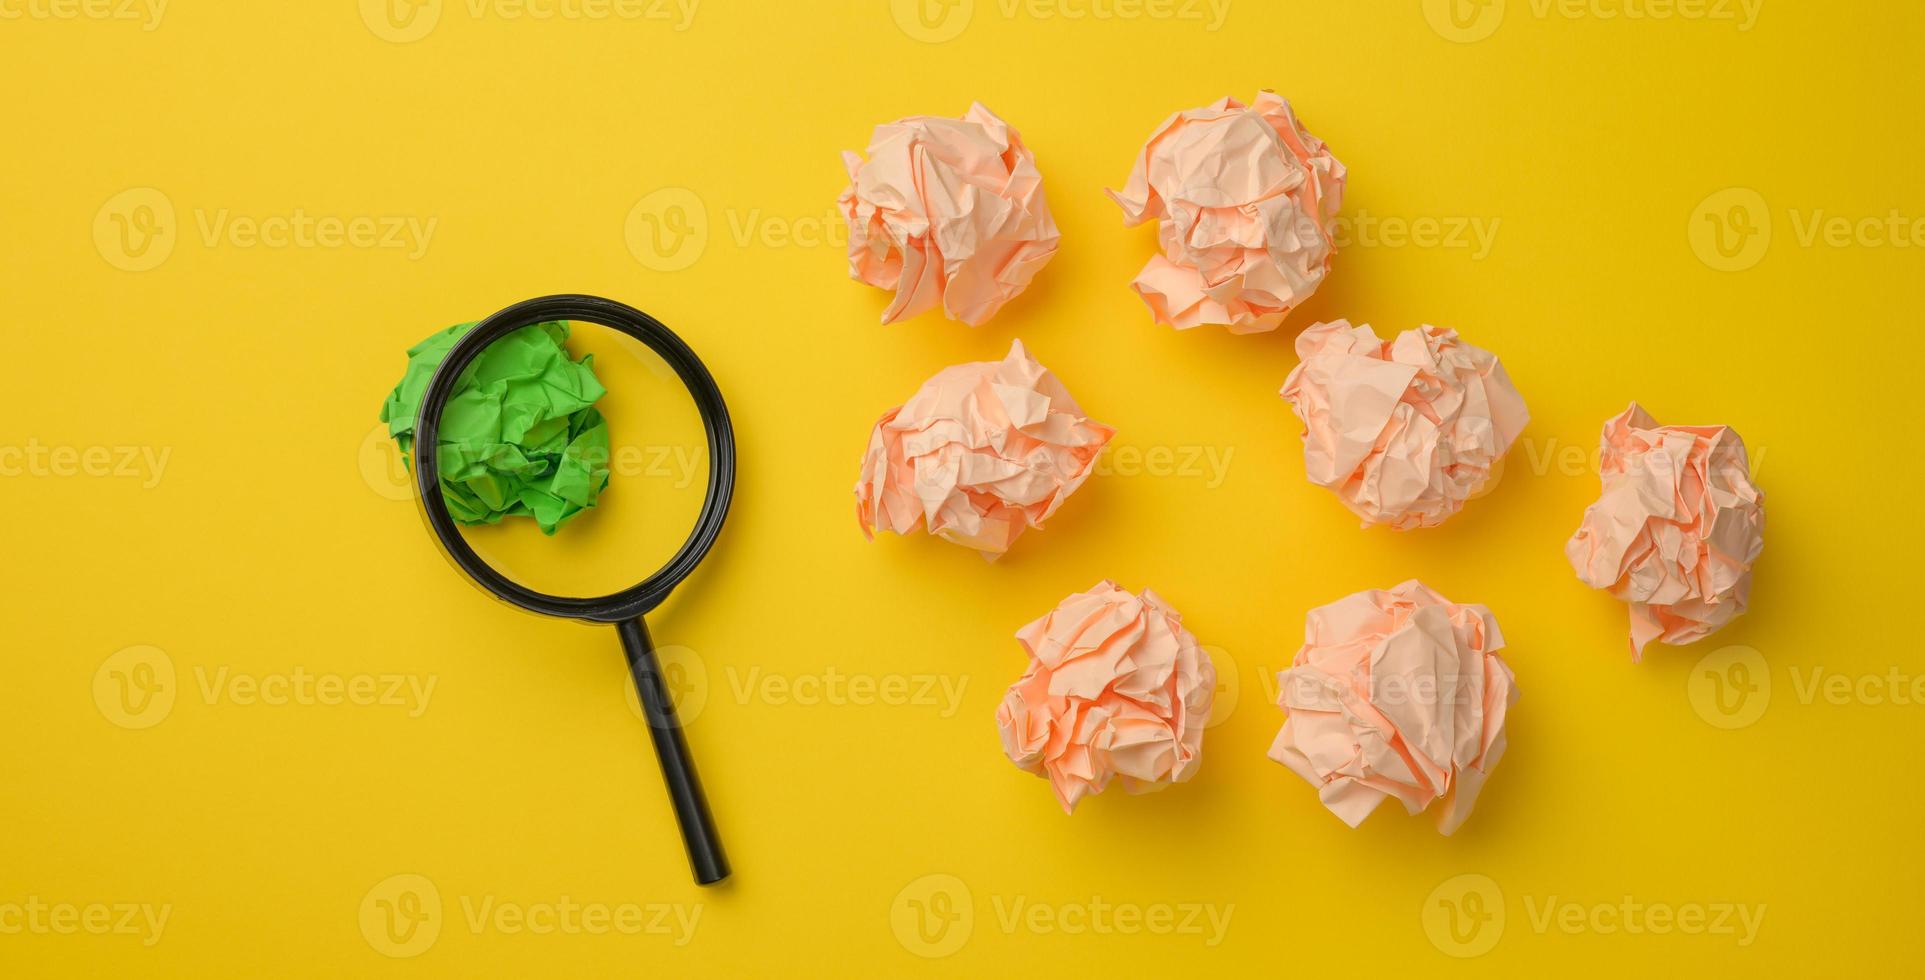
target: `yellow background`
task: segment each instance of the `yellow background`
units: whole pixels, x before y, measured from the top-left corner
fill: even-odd
[[[0,931],[0,974],[347,976],[798,974],[1108,975],[1200,970],[1464,975],[1473,970],[1837,972],[1898,964],[1917,938],[1919,705],[1889,703],[1917,675],[1915,379],[1919,253],[1861,229],[1808,238],[1813,216],[1922,215],[1914,49],[1925,23],[1915,6],[1807,3],[1662,6],[1487,4],[1233,2],[1218,31],[1200,7],[953,5],[934,33],[883,0],[831,5],[702,1],[691,19],[513,18],[514,7],[449,0],[415,41],[349,0],[280,4],[172,0],[154,28],[40,0],[5,0],[0,27],[5,384],[2,445],[167,451],[160,478],[64,475],[5,457],[7,667],[0,704],[0,914],[40,902],[169,907],[163,936]],[[689,733],[738,874],[716,891],[691,885],[613,635],[490,603],[449,569],[391,483],[374,413],[417,338],[532,294],[605,293],[656,313],[692,343],[725,387],[742,439],[738,498],[719,548],[650,625],[701,706]],[[1496,612],[1521,689],[1505,758],[1467,827],[1450,839],[1390,806],[1353,832],[1264,752],[1283,717],[1267,700],[1310,606],[1412,577]],[[1156,327],[1126,284],[1154,247],[1104,196],[1169,111],[1277,88],[1350,169],[1347,216],[1496,226],[1489,250],[1378,239],[1346,245],[1324,290],[1274,335]],[[1328,493],[1304,481],[1295,419],[1279,398],[1297,327],[1341,315],[1388,333],[1433,321],[1501,355],[1534,415],[1497,488],[1439,530],[1364,532]],[[1102,577],[1162,592],[1217,655],[1227,709],[1192,783],[1140,799],[1112,790],[1065,818],[1044,785],[1002,758],[991,714],[1024,662],[1012,631]],[[1039,159],[1064,245],[1027,294],[978,330],[930,316],[882,328],[883,294],[848,280],[830,212],[845,178],[838,153],[903,114],[958,114],[979,99],[1017,126]],[[1102,474],[998,564],[927,536],[864,543],[848,493],[872,422],[944,364],[997,357],[1019,336],[1118,437]],[[1750,614],[1708,641],[1629,662],[1622,606],[1573,579],[1560,548],[1597,488],[1589,459],[1600,423],[1636,397],[1664,422],[1733,424],[1752,447],[1771,515]],[[265,248],[205,233],[226,213],[435,220],[426,252],[345,244]],[[699,918],[691,936],[475,931],[466,907],[554,905],[671,905]],[[1755,939],[1534,925],[1546,906],[1620,904],[1766,907]],[[385,704],[241,704],[212,677],[291,678],[297,670],[340,680],[393,675],[436,684],[425,712]],[[1735,656],[1770,674],[1770,700],[1750,725],[1723,730],[1690,685]],[[1227,932],[1069,932],[1096,900],[1147,914],[1197,903],[1231,916]],[[700,205],[688,253],[631,249],[630,211],[661,189]],[[1506,922],[1481,958],[1424,926],[1465,897],[1488,877]],[[835,703],[805,694],[831,670],[875,683],[963,685],[960,703]],[[1765,244],[1731,261],[1703,249],[1707,199],[1729,188]],[[140,663],[174,669],[171,708],[143,718],[116,700]],[[388,899],[440,899],[403,948],[381,938]],[[172,250],[120,232],[153,230],[148,187],[174,210]],[[1803,690],[1817,669],[1851,682],[1843,704]],[[922,945],[912,915],[946,908],[949,931]],[[1182,458],[1231,454],[1220,481]]]

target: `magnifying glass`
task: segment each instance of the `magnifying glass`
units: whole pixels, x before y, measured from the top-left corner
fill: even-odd
[[[554,295],[517,303],[480,321],[448,351],[423,393],[415,429],[414,476],[424,518],[446,556],[485,592],[522,610],[616,627],[697,883],[708,886],[729,877],[730,871],[644,617],[696,568],[721,531],[731,498],[735,466],[734,436],[725,403],[712,377],[689,347],[657,319],[621,303],[588,295]],[[507,521],[491,527],[469,527],[452,516],[442,488],[444,415],[459,393],[465,372],[495,344],[524,327],[556,323],[578,325],[575,344],[589,339],[596,347],[594,368],[607,384],[597,409],[606,416],[611,446],[609,486],[595,507],[570,516],[573,523],[554,537],[531,536],[533,521]],[[663,511],[693,510],[693,528],[659,567],[649,558],[651,573],[634,575],[636,555],[647,556],[647,541],[666,542]],[[672,439],[638,442],[637,426],[683,417],[702,431],[691,448]],[[672,388],[678,405],[660,395],[663,387]],[[611,565],[630,572],[610,574]]]

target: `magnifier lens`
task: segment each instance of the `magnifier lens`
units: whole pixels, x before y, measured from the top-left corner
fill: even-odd
[[[480,558],[514,583],[551,595],[587,599],[627,590],[661,569],[686,541],[703,508],[709,475],[708,443],[701,413],[686,385],[667,361],[637,338],[591,322],[550,322],[517,330],[490,344],[473,363],[473,387],[452,397],[440,416],[445,436],[442,458],[443,482],[454,482],[461,536]]]
[[[424,522],[450,561],[485,591],[528,612],[612,625],[629,668],[695,881],[706,886],[728,878],[728,863],[643,617],[689,576],[718,539],[732,494],[735,474],[734,433],[720,389],[694,352],[661,322],[620,302],[578,293],[528,299],[484,319],[453,344],[425,388],[416,423],[416,441],[434,450],[416,455],[415,478]]]

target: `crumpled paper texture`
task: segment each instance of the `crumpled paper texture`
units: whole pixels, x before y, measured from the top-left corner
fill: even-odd
[[[1709,635],[1746,610],[1753,564],[1762,550],[1763,494],[1752,482],[1747,452],[1741,437],[1728,427],[1660,425],[1636,402],[1604,425],[1601,441],[1601,497],[1587,509],[1579,527],[1566,544],[1566,555],[1581,580],[1630,604],[1630,644],[1636,661],[1651,641],[1682,645]]]
[[[1463,823],[1506,747],[1505,716],[1518,697],[1513,672],[1497,653],[1505,644],[1495,619],[1483,604],[1454,604],[1414,579],[1387,590],[1366,590],[1309,611],[1304,642],[1290,668],[1279,674],[1280,704],[1289,714],[1268,755],[1317,787],[1322,804],[1347,824],[1355,828],[1385,799],[1395,798],[1413,815],[1442,798],[1437,817],[1439,831],[1448,835]]]
[[[975,326],[984,322],[1022,291],[1056,252],[1060,236],[1046,200],[1035,158],[1014,129],[978,102],[959,119],[918,115],[876,127],[866,161],[850,150],[842,154],[852,181],[837,200],[849,229],[848,251],[852,278],[896,293],[880,320],[888,324],[940,306],[947,317]]]
[[[1329,489],[1367,526],[1380,523],[1402,530],[1439,525],[1481,489],[1530,419],[1526,406],[1496,356],[1461,340],[1453,330],[1430,326],[1405,331],[1386,344],[1366,324],[1353,327],[1346,319],[1312,325],[1296,338],[1299,363],[1280,392],[1302,420],[1306,473],[1311,482]]]
[[[609,479],[609,437],[605,422],[592,405],[606,392],[594,374],[591,355],[573,362],[564,346],[570,330],[565,322],[546,322],[519,328],[488,346],[463,373],[441,416],[437,460],[444,499],[453,519],[467,525],[495,524],[505,517],[531,517],[547,535],[594,503]],[[475,324],[466,322],[440,331],[409,349],[407,372],[383,405],[380,416],[411,467],[418,407],[434,372],[452,348]]]
[[[945,368],[924,384],[908,402],[884,414],[873,429],[855,490],[858,519],[867,537],[881,529],[906,534],[920,528],[995,559],[1027,528],[1038,528],[1090,475],[1094,461],[1116,430],[1088,419],[1064,386],[1015,340],[1004,360],[968,363]]]
[[[1232,97],[1169,116],[1144,145],[1124,190],[1107,192],[1123,208],[1127,227],[1159,219],[1160,253],[1149,260],[1132,284],[1159,322],[1184,330],[1203,324],[1226,324],[1233,334],[1275,330],[1290,310],[1307,300],[1327,276],[1335,247],[1331,229],[1341,205],[1346,169],[1298,122],[1286,100],[1266,89],[1248,106]]]
[[[1119,778],[1126,791],[1136,795],[1189,779],[1200,764],[1201,742],[1213,703],[1217,677],[1211,659],[1167,602],[1149,589],[1134,595],[1107,579],[1087,591],[1068,597],[1048,614],[1022,628],[1017,635],[1031,657],[1027,671],[1008,690],[995,715],[1005,752],[1018,767],[1047,779],[1066,814],[1085,796],[1102,791],[1112,778]]]

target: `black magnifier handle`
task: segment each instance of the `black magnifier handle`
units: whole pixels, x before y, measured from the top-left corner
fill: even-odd
[[[684,734],[668,692],[649,633],[640,616],[616,624],[675,813],[696,882],[701,885],[716,884],[729,876],[730,868],[704,794]]]

